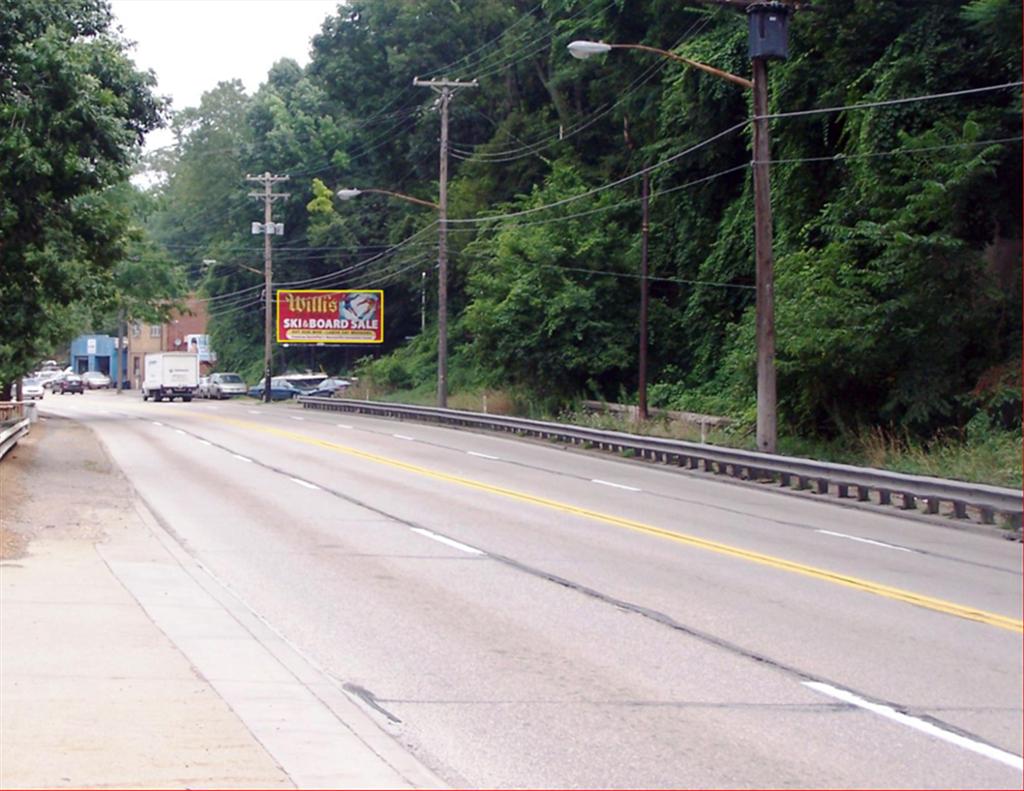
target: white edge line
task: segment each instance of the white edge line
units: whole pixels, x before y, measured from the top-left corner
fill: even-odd
[[[425,529],[424,528],[409,528],[414,532],[441,543],[471,554],[478,555],[484,555],[484,552],[475,548]]]
[[[165,425],[158,421],[151,421],[153,425],[160,426],[162,426]]]
[[[910,552],[910,549],[882,542],[841,533],[822,529],[816,529],[816,532],[832,536],[838,537],[882,547],[892,549],[898,551]]]
[[[179,434],[184,435],[186,434],[186,432],[180,429],[175,429],[175,432]]]
[[[293,477],[289,478],[295,483],[310,489],[317,490],[321,490],[321,487],[315,485],[304,480]]]
[[[803,685],[821,693],[869,711],[939,739],[999,762],[1019,771],[1024,771],[1024,759],[1014,754],[944,729],[926,721],[900,712],[889,706],[870,702],[848,691],[821,682],[803,681]]]
[[[491,455],[472,451],[467,451],[467,454],[473,456],[493,460],[500,460],[500,458],[496,456]]]
[[[643,491],[639,488],[598,479],[591,479],[591,482],[597,484],[621,489],[631,491],[638,492]]]
[[[251,463],[252,459],[242,456],[241,455],[232,453],[231,455],[235,458],[242,461]]]
[[[393,437],[409,441],[415,441],[415,438],[407,435],[400,434],[394,433],[396,434],[392,434]]]
[[[337,428],[348,429],[352,429],[352,426],[347,424],[342,424],[338,423],[340,424],[335,424]]]

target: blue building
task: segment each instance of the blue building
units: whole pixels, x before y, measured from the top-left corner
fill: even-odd
[[[107,335],[81,335],[71,342],[69,363],[73,371],[79,374],[89,371],[98,371],[108,375],[115,384],[119,380],[120,373],[126,369],[126,350],[122,349],[118,355],[118,339]]]

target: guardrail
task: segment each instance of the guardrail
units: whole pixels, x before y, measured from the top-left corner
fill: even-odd
[[[25,402],[21,401],[0,401],[0,424],[14,417],[20,418],[25,417]]]
[[[818,494],[867,503],[993,525],[999,516],[1012,529],[1020,531],[1024,496],[1020,490],[889,471],[722,447],[527,419],[431,407],[337,398],[301,397],[297,400],[306,408],[416,420],[549,439],[678,466],[689,470],[717,474],[764,484],[804,490],[809,489]]]
[[[29,432],[29,428],[30,422],[28,418],[24,418],[0,430],[0,460],[17,444],[18,440]]]

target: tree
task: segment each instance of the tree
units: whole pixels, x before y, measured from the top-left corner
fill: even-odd
[[[129,216],[125,207],[105,195],[111,187],[125,181],[144,135],[161,123],[161,102],[152,95],[153,75],[137,72],[126,54],[127,45],[111,31],[111,12],[103,0],[71,0],[56,4],[41,0],[9,0],[0,7],[0,128],[5,130],[0,139],[0,265],[0,382],[9,382],[30,368],[41,348],[51,348],[68,329],[63,316],[75,302],[101,300],[104,277],[124,253]]]

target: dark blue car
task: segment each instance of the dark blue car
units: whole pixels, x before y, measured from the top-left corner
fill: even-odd
[[[275,377],[271,379],[271,401],[289,400],[298,396],[306,394],[307,390],[299,387],[286,379]],[[263,380],[249,388],[248,395],[251,397],[262,400],[264,393],[264,381]]]

